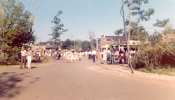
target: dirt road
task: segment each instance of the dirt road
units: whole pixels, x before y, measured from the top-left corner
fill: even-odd
[[[93,64],[87,61],[83,61],[78,63],[66,63],[62,61],[55,61],[46,64],[38,65],[33,68],[32,72],[28,72],[27,70],[21,70],[15,67],[13,68],[5,68],[1,70],[0,77],[0,100],[175,100],[175,86],[173,83],[169,82],[150,79],[143,78],[139,77],[136,77],[132,75],[120,75],[116,72],[109,72],[111,71],[106,72],[99,69],[98,65]]]

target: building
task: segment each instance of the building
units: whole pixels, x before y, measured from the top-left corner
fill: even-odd
[[[118,47],[122,46],[126,46],[127,44],[127,38],[123,36],[108,36],[102,35],[100,39],[99,40],[99,48],[102,49],[110,48],[112,46]]]
[[[125,47],[126,49],[127,45],[127,37],[123,36],[108,36],[102,35],[98,42],[98,47],[100,50],[110,48],[111,46],[116,48]],[[130,46],[136,46],[140,44],[140,41],[130,40],[129,43]]]

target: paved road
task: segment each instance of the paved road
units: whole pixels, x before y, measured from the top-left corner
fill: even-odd
[[[9,77],[5,79],[11,82],[5,85],[0,85],[0,89],[5,86],[6,88],[0,90],[0,96],[0,100],[175,100],[175,86],[167,84],[168,83],[162,81],[160,82],[143,79],[137,79],[131,76],[120,76],[116,74],[112,74],[98,71],[99,69],[91,71],[92,67],[98,66],[87,61],[83,61],[79,63],[50,62],[52,63],[35,66],[32,72],[26,72],[28,71],[21,70],[14,68],[7,71],[9,72],[3,73],[1,71],[0,79],[4,79],[2,77]],[[1,84],[6,82],[7,81],[2,81]],[[14,86],[14,82],[16,82],[15,84]]]

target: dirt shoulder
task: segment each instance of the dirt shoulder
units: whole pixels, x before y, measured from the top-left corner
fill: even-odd
[[[119,76],[126,77],[131,77],[137,79],[153,80],[158,81],[167,82],[171,82],[169,83],[175,82],[175,76],[162,75],[153,73],[147,73],[139,71],[137,71],[135,70],[133,75],[130,70],[127,66],[128,65],[109,65],[101,64],[97,64],[93,66],[95,67],[93,68],[94,67],[90,68],[99,72],[107,73]]]

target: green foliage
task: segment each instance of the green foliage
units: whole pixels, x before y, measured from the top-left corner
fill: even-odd
[[[137,19],[137,23],[139,23],[141,21],[146,21],[150,19],[150,17],[154,12],[155,11],[151,8],[145,9],[144,5],[148,4],[148,0],[124,0],[125,5],[127,6],[131,16],[134,17],[134,16],[139,17]]]
[[[149,71],[151,71],[157,69],[157,68],[160,69],[160,68],[163,69],[165,68],[166,69],[169,67],[174,68],[175,64],[175,44],[174,40],[170,40],[170,39],[166,37],[172,36],[169,38],[173,38],[172,37],[175,32],[171,27],[165,27],[165,29],[161,32],[156,32],[148,37],[149,43],[145,44],[143,44],[139,47],[138,51],[134,57],[133,56],[132,63],[135,68],[143,68]]]
[[[91,49],[91,43],[88,41],[83,41],[81,45],[83,51],[87,51]]]
[[[61,21],[60,15],[64,12],[60,11],[58,11],[57,15],[55,16],[54,17],[52,21],[53,25],[54,23],[53,31],[50,35],[52,36],[52,40],[56,43],[55,44],[59,42],[60,40],[59,39],[61,35],[67,31],[69,30],[65,29],[64,25]]]
[[[75,40],[74,43],[74,47],[76,51],[78,51],[82,50],[82,45],[83,41],[79,40]]]
[[[157,18],[156,23],[153,24],[154,26],[159,27],[164,27],[168,24],[169,20],[170,19],[158,20]]]
[[[147,44],[146,45],[142,45],[139,49],[139,50],[133,58],[132,61],[132,63],[135,68],[139,68],[154,69],[158,67],[162,67],[171,66],[173,67],[175,64],[175,47],[171,46],[166,43],[159,42],[153,45]]]
[[[91,48],[91,42],[89,41],[73,40],[67,39],[64,41],[62,41],[62,49],[74,49],[78,51],[82,50],[85,51],[92,49]]]
[[[138,40],[143,41],[147,40],[148,36],[148,34],[144,27],[144,26],[139,25],[140,22],[144,21],[148,21],[154,13],[154,9],[150,8],[147,8],[145,5],[149,3],[148,0],[122,0],[123,2],[122,8],[121,11],[123,12],[121,12],[124,23],[124,29],[120,29],[115,32],[116,35],[121,35],[122,33],[127,34],[129,34],[130,38],[130,39],[134,40]],[[126,29],[126,26],[128,26],[128,29]],[[125,11],[125,7],[127,8]],[[128,12],[125,12],[126,11]]]
[[[62,45],[62,49],[73,49],[74,45],[74,41],[73,41],[69,39],[65,39],[67,40],[63,41]]]
[[[133,40],[137,40],[144,41],[148,38],[148,34],[143,26],[139,26],[136,24],[131,24],[132,27],[130,31],[130,39]]]
[[[154,45],[160,42],[161,42],[162,38],[162,34],[158,33],[159,32],[154,32],[154,34],[150,35],[149,35],[148,39],[152,46],[153,45]]]
[[[19,51],[19,49],[22,45],[30,42],[34,42],[35,38],[33,34],[32,25],[33,27],[33,17],[31,13],[29,11],[25,10],[23,4],[19,2],[16,1],[18,0],[1,0],[0,2],[0,6],[3,13],[4,14],[0,14],[0,43],[1,53],[3,54],[0,54],[2,58],[0,58],[1,60],[0,62],[4,64],[15,63],[16,63],[16,56]]]
[[[123,29],[119,29],[114,32],[116,36],[117,35],[118,36],[123,34],[124,32],[124,30]]]

